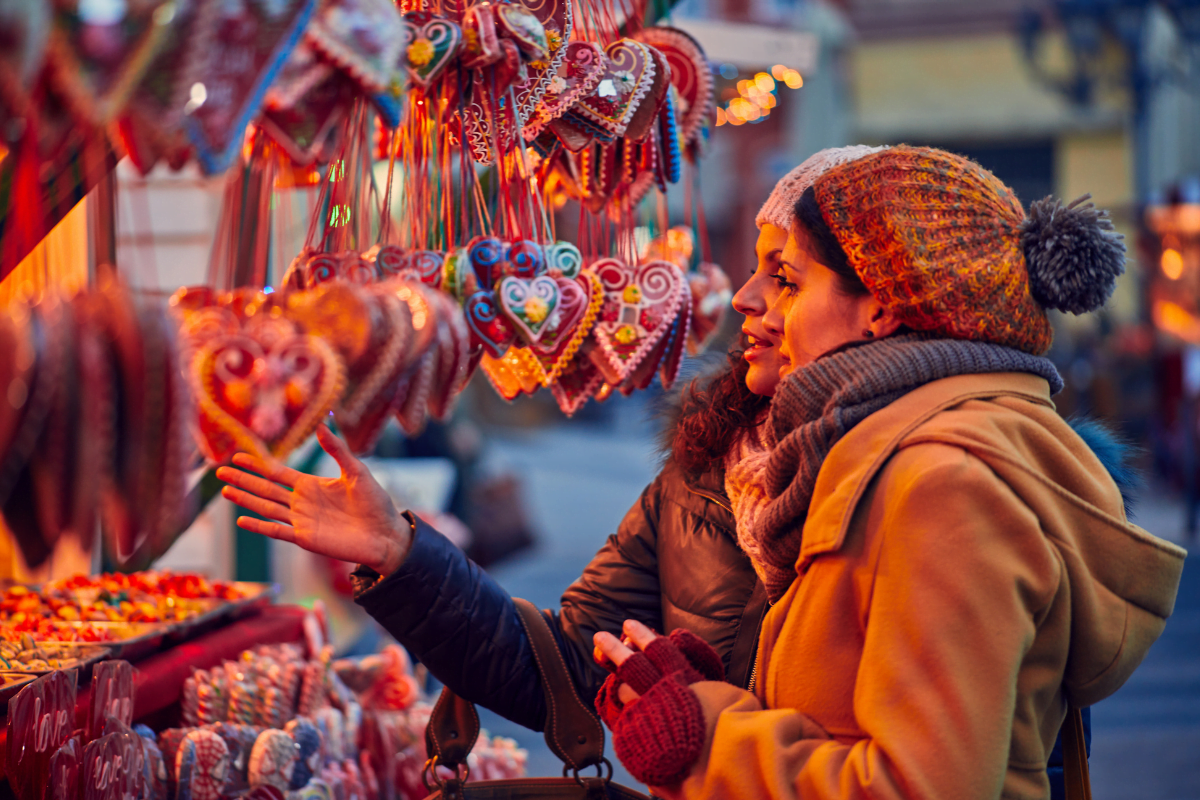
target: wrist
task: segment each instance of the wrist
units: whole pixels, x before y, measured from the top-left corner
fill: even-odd
[[[369,565],[385,579],[400,568],[407,557],[412,545],[415,534],[415,523],[409,511],[396,515],[390,531],[383,538],[380,556],[377,563]]]

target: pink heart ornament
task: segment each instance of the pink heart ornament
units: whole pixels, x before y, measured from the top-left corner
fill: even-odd
[[[594,263],[593,268],[603,287],[605,298],[593,334],[597,346],[591,352],[591,357],[614,385],[621,383],[637,368],[674,323],[684,294],[685,278],[677,266],[665,261],[651,261],[634,268],[617,259],[608,258]]]
[[[532,345],[538,342],[547,329],[561,301],[560,289],[556,281],[546,275],[530,279],[507,277],[502,280],[499,287],[499,303],[504,314],[516,327],[518,332],[527,344]]]

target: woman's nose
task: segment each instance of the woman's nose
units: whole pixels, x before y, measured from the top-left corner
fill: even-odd
[[[738,291],[734,296],[732,302],[733,307],[737,312],[747,316],[762,316],[766,307],[757,271]]]
[[[769,335],[782,338],[784,331],[784,313],[781,307],[780,308],[782,298],[775,302],[768,308],[763,316],[763,326]]]

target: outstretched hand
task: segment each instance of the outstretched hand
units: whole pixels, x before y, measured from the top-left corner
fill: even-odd
[[[386,576],[396,570],[407,555],[412,539],[411,525],[396,509],[390,498],[363,464],[353,456],[346,443],[321,424],[317,429],[318,444],[340,465],[341,477],[321,478],[304,474],[275,461],[238,453],[233,458],[234,467],[219,467],[216,477],[229,485],[221,490],[225,498],[266,518],[238,517],[237,526],[249,531],[296,544],[314,553],[367,566]]]

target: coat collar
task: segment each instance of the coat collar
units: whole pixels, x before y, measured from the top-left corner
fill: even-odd
[[[872,480],[908,435],[939,412],[973,399],[984,399],[1005,396],[1022,398],[1054,408],[1047,380],[1027,373],[990,373],[954,376],[929,383],[910,392],[860,423],[844,436],[830,451],[819,472],[805,525],[797,570],[803,574],[815,556],[840,550],[845,538],[856,506]]]

